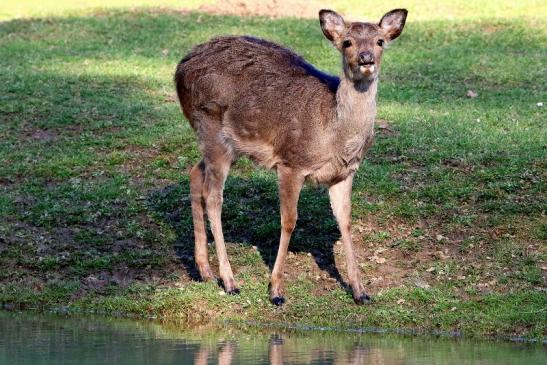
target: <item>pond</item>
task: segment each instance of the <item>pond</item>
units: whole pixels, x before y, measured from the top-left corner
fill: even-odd
[[[203,327],[188,329],[173,325],[162,325],[155,322],[95,317],[67,317],[5,312],[0,312],[0,364],[18,365],[23,364],[181,364],[509,364],[547,364],[547,352],[544,345],[500,342],[474,342],[458,339],[348,333],[329,331],[324,332],[276,330],[253,327],[236,329],[226,325],[219,328]]]

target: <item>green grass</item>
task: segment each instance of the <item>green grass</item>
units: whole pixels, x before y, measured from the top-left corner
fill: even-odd
[[[127,9],[148,8],[150,9],[159,7],[164,8],[189,9],[194,9],[204,4],[211,4],[215,0],[117,0],[113,1],[97,0],[78,1],[64,0],[52,1],[30,0],[18,0],[16,1],[6,1],[0,8],[0,20],[7,20],[17,18],[21,18],[51,16],[68,16],[85,13],[90,13],[102,10],[106,11],[112,9]]]
[[[339,58],[322,35],[316,20],[243,18],[155,9],[125,9],[127,2],[115,1],[119,9],[86,10],[55,2],[42,11],[28,2],[1,5],[0,35],[0,225],[0,301],[30,308],[48,308],[57,306],[198,321],[224,318],[350,327],[369,326],[414,328],[422,331],[455,330],[474,335],[543,337],[546,331],[545,262],[545,154],[546,138],[545,109],[536,104],[547,100],[544,79],[547,40],[543,2],[521,2],[510,7],[494,2],[446,2],[446,13],[433,12],[423,1],[411,2],[409,20],[402,37],[385,54],[378,102],[380,119],[387,120],[397,134],[379,137],[358,173],[353,198],[355,237],[365,278],[391,278],[398,269],[407,273],[387,285],[368,283],[377,299],[372,307],[356,307],[348,294],[329,278],[334,258],[343,275],[343,256],[333,242],[339,238],[324,189],[310,186],[303,190],[297,231],[292,242],[286,307],[277,310],[267,303],[267,278],[279,232],[277,187],[274,174],[253,167],[246,159],[236,164],[227,183],[223,218],[232,263],[243,290],[241,297],[220,296],[218,286],[191,281],[192,231],[188,192],[188,170],[200,158],[194,135],[174,99],[172,76],[176,63],[194,45],[218,34],[252,34],[286,44],[326,71],[339,74]],[[338,1],[333,4],[350,14],[382,15],[384,4],[369,13],[363,3]],[[380,248],[387,257],[391,271],[367,259]],[[427,280],[427,288],[416,288],[413,279]],[[465,97],[468,89],[479,93],[476,98]]]

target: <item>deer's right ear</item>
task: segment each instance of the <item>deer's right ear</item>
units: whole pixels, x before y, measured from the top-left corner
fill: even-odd
[[[322,30],[326,38],[335,44],[336,47],[339,42],[340,38],[341,38],[346,27],[343,19],[340,15],[335,12],[331,10],[326,10],[324,9],[319,11],[319,17]]]

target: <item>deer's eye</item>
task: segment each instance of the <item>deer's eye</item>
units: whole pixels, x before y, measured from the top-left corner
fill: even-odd
[[[383,39],[379,39],[377,42],[378,46],[383,47],[385,41]]]
[[[351,40],[345,40],[342,45],[344,49],[345,48],[348,48],[352,46],[352,44]]]

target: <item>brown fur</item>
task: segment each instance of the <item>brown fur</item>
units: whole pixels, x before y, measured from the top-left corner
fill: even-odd
[[[340,226],[347,258],[349,280],[356,302],[363,302],[368,300],[361,283],[351,244],[351,185],[354,174],[374,137],[373,128],[376,111],[376,93],[381,57],[383,50],[380,39],[386,43],[398,36],[402,30],[406,17],[406,9],[388,12],[378,24],[364,23],[346,24],[336,12],[325,10],[320,11],[321,26],[324,34],[343,55],[343,77],[339,79],[321,72],[292,51],[276,44],[252,37],[220,37],[195,47],[177,66],[175,81],[182,109],[197,134],[203,159],[191,172],[192,209],[196,243],[196,262],[203,279],[212,279],[207,256],[204,213],[209,217],[219,259],[220,275],[227,293],[238,292],[226,253],[220,219],[223,186],[231,164],[241,155],[247,155],[260,165],[277,171],[279,177],[282,227],[278,256],[273,270],[270,296],[275,305],[283,302],[282,291],[283,269],[289,241],[297,219],[296,207],[300,190],[305,180],[328,185],[333,211]]]

